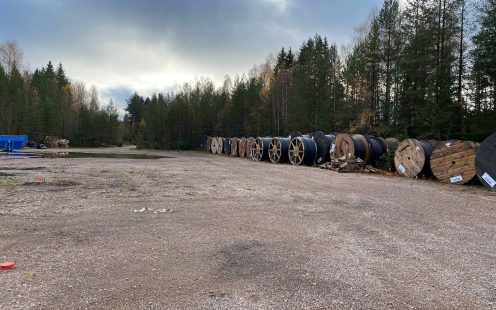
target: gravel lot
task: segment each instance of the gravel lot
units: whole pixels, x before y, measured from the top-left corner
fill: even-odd
[[[411,309],[496,309],[496,195],[481,187],[444,185],[436,182],[366,174],[340,174],[322,169],[273,164],[193,152],[149,152],[174,157],[154,160],[90,158],[28,159],[0,160],[0,175],[16,175],[16,182],[0,186],[0,257],[18,264],[14,270],[0,270],[0,309],[351,309]],[[128,148],[77,150],[92,152],[139,152]],[[43,176],[47,181],[40,185],[34,183],[35,176]]]

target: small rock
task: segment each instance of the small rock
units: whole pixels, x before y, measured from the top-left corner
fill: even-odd
[[[34,180],[34,183],[39,184],[44,184],[46,181],[44,177],[42,176],[36,176]]]

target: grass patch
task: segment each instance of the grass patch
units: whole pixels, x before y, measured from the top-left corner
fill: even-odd
[[[0,186],[4,186],[21,185],[22,183],[22,181],[20,177],[16,176],[0,176]]]

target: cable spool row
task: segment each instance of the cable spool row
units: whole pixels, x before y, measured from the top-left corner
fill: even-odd
[[[267,137],[263,138],[262,137],[258,137],[252,145],[251,148],[252,159],[256,161],[268,160],[269,156],[269,147],[271,139]]]
[[[395,152],[394,162],[397,172],[401,175],[413,178],[422,175],[427,176],[431,175],[430,162],[430,158],[434,149],[433,144],[437,144],[437,141],[418,140],[410,138],[402,141],[398,146]]]
[[[289,147],[291,140],[291,138],[275,137],[270,140],[269,149],[269,158],[272,163],[284,163],[288,161],[288,155]]]

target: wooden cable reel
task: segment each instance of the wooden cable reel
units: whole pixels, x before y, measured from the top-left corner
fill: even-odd
[[[372,136],[368,136],[369,147],[370,151],[369,157],[366,163],[370,163],[374,166],[377,162],[382,156],[387,154],[388,150],[388,145],[385,139],[378,137]]]
[[[297,131],[294,131],[290,133],[289,138],[291,139],[296,137],[300,137],[302,136],[301,132]]]
[[[231,150],[230,155],[233,157],[238,157],[238,149],[239,139],[237,137],[233,137],[232,139],[231,137]]]
[[[217,154],[218,141],[216,137],[215,137],[213,138],[212,139],[210,149],[212,154]]]
[[[316,144],[317,148],[317,152],[315,162],[315,164],[320,165],[330,161],[330,149],[333,142],[336,137],[336,133],[331,133],[327,135],[320,131],[316,131],[312,133],[312,137]]]
[[[430,158],[433,148],[429,141],[412,139],[406,139],[401,142],[396,150],[394,160],[395,166],[398,173],[404,176],[414,178],[421,174],[426,175],[431,175],[430,164]]]
[[[224,154],[223,153],[224,147],[223,149],[224,142],[224,138],[220,137],[218,137],[217,140],[217,154],[222,155],[220,154]]]
[[[244,158],[246,155],[246,139],[247,138],[243,137],[239,139],[238,148],[239,157]]]
[[[475,163],[477,150],[476,143],[469,141],[464,141],[457,140],[453,141],[449,141],[438,145],[434,150],[430,158],[430,166],[433,174],[438,180],[444,183],[465,184],[472,180],[476,175],[476,170]]]
[[[201,138],[200,145],[201,149],[205,150],[203,151],[208,151],[208,142],[209,136],[205,135],[202,135]]]
[[[478,177],[483,184],[485,186],[492,191],[496,191],[496,133],[495,133],[484,140],[480,145],[477,152],[476,159],[476,172]]]
[[[269,147],[271,138],[264,138],[258,137],[252,145],[251,149],[252,157],[253,160],[260,161],[265,160],[269,158]]]
[[[269,151],[269,158],[272,163],[281,163],[286,162],[288,161],[288,157],[289,145],[292,139],[288,138],[279,137],[275,137],[270,140],[269,148],[268,153]]]
[[[252,159],[252,146],[255,141],[256,140],[252,137],[250,137],[246,139],[246,143],[245,148],[246,158],[251,159]]]
[[[336,137],[331,147],[330,152],[330,156],[332,160],[343,158],[343,157],[347,159],[352,157],[359,158],[366,162],[369,160],[370,152],[370,147],[368,138],[362,135],[357,135],[359,134],[352,135],[344,133],[339,133]]]
[[[223,142],[223,154],[230,156],[231,154],[231,138],[225,138]]]
[[[214,139],[212,137],[208,136],[207,138],[207,142],[206,146],[205,151],[210,152],[211,152],[211,148],[212,142]]]
[[[390,138],[386,138],[385,141],[387,145],[388,149],[388,153],[390,151],[395,151],[397,148],[400,142],[399,140],[393,137],[388,137]]]
[[[314,164],[317,152],[317,148],[316,144],[314,140],[306,136],[302,136],[300,137],[296,137],[292,138],[289,147],[288,155],[290,162],[294,165],[302,165],[300,164],[308,165],[312,165]]]

